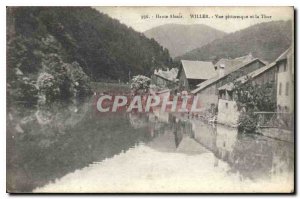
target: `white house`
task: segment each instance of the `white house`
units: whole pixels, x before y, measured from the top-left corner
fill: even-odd
[[[278,81],[277,86],[277,111],[280,112],[288,112],[292,113],[294,110],[294,57],[294,51],[293,47],[288,48],[283,54],[282,53],[276,61],[276,63],[278,67],[277,77]]]

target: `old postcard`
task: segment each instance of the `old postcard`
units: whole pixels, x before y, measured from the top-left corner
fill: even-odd
[[[294,148],[294,98],[295,94],[294,37],[294,7],[6,7],[7,61],[6,72],[7,110],[6,117],[7,169],[6,188],[9,193],[294,193]]]

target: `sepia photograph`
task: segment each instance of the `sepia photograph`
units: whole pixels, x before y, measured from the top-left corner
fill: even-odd
[[[295,53],[295,44],[294,6],[270,7],[247,7],[147,6],[6,6],[6,193],[225,193],[295,193]]]

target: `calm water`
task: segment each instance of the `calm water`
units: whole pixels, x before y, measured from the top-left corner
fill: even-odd
[[[252,182],[270,182],[277,177],[293,176],[294,162],[294,143],[276,140],[257,135],[250,136],[238,133],[236,129],[223,126],[207,124],[200,120],[181,115],[170,115],[166,113],[136,114],[115,113],[111,114],[100,114],[96,112],[91,100],[79,103],[61,103],[55,104],[50,107],[40,107],[35,109],[19,108],[8,110],[7,121],[7,189],[14,192],[51,191],[67,191],[61,187],[67,187],[69,191],[103,191],[100,187],[105,188],[109,191],[112,185],[124,191],[132,191],[136,189],[122,189],[129,184],[144,184],[140,191],[147,191],[154,188],[170,191],[174,190],[209,191],[220,191],[227,183]],[[219,188],[213,185],[218,179],[225,182]],[[200,177],[207,182],[211,181],[212,185],[201,185]],[[174,189],[168,189],[168,179],[173,181]],[[288,179],[292,188],[292,179]],[[193,184],[188,187],[183,187],[188,184]],[[237,190],[243,190],[240,186]],[[83,189],[87,187],[91,189]]]

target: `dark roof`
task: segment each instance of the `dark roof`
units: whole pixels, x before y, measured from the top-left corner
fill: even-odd
[[[276,62],[277,62],[287,59],[288,54],[292,51],[292,47],[289,47],[286,51],[281,54],[276,60]]]
[[[234,66],[247,62],[254,59],[251,53],[249,53],[249,54],[245,56],[239,57],[232,59],[228,58],[230,59],[223,58],[218,61],[215,65],[218,69],[219,68],[223,65],[225,68],[225,73],[231,71]]]
[[[237,65],[231,68],[233,69],[224,74],[224,76],[218,76],[218,75],[201,83],[197,85],[199,87],[190,92],[194,94],[200,91],[210,85],[216,82],[221,79],[222,79],[231,73],[235,71],[252,63],[258,61],[264,64],[265,65],[260,59],[256,58],[256,59],[251,60],[245,63],[242,63]]]
[[[247,82],[249,79],[250,78],[254,78],[260,75],[261,74],[262,74],[275,66],[276,66],[276,62],[274,62],[266,66],[260,68],[250,73],[239,78],[235,80],[235,82],[239,82],[239,81],[243,84]],[[234,85],[231,81],[230,83],[228,83],[218,88],[218,90],[228,90],[230,91],[234,89]]]

